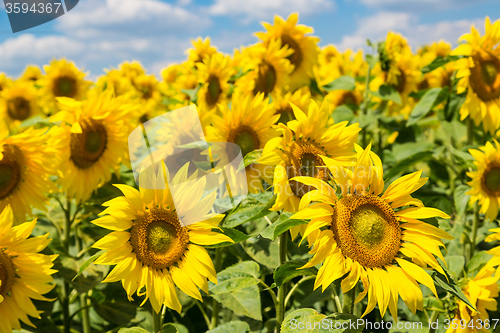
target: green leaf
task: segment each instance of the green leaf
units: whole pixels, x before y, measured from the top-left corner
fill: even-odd
[[[271,212],[270,210],[271,208],[275,203],[277,196],[278,195],[273,195],[273,196],[260,211],[256,214],[248,218],[244,222],[244,223],[247,222],[254,221],[258,219],[262,218],[270,214]]]
[[[453,276],[454,278],[458,278],[464,268],[465,262],[465,257],[462,255],[446,255],[445,259],[448,265],[449,271]]]
[[[229,213],[224,219],[221,225],[225,227],[234,227],[248,221],[261,212],[269,203],[273,196],[273,194],[269,192],[259,194],[255,195],[250,194],[238,204],[238,206]]]
[[[89,298],[91,299],[93,308],[101,317],[109,322],[122,326],[128,325],[131,320],[136,316],[137,306],[131,303],[117,302],[108,302],[100,303],[96,302],[93,298]]]
[[[81,265],[77,274],[72,280],[75,280],[78,276],[82,274],[82,272],[100,256],[106,252],[106,250],[101,250],[89,258]]]
[[[473,309],[477,311],[464,294],[460,287],[457,284],[455,280],[451,275],[446,266],[441,259],[437,258],[437,260],[447,276],[445,276],[434,270],[431,275],[436,285],[440,287],[453,295],[468,305]]]
[[[460,185],[456,187],[454,194],[454,202],[456,211],[459,216],[463,216],[466,210],[470,197],[471,196],[466,194],[470,189],[470,187],[466,185]]]
[[[242,162],[239,166],[237,172],[239,172],[251,164],[255,163],[261,158],[263,149],[257,149],[250,152],[246,155],[243,157],[243,161]]]
[[[294,333],[298,332],[305,333],[357,333],[362,332],[364,325],[364,321],[356,316],[348,314],[334,313],[329,316],[320,313],[313,309],[307,308],[306,308],[293,311],[286,316],[281,327],[281,333]]]
[[[426,92],[415,106],[412,111],[406,125],[408,127],[413,125],[428,114],[435,106],[442,102],[447,95],[447,90],[442,88],[432,88]]]
[[[354,77],[346,75],[342,76],[327,84],[322,87],[325,91],[342,90],[354,90],[355,86],[355,81]]]
[[[479,251],[481,252],[476,252],[474,256],[472,258],[467,265],[467,272],[470,273],[474,272],[474,271],[478,270],[490,260],[493,256],[485,251]]]
[[[241,244],[246,253],[253,259],[259,263],[266,266],[274,269],[279,266],[278,246],[276,242],[273,242],[268,239],[260,237],[255,238],[250,238],[245,242]]]
[[[262,320],[260,295],[258,285],[258,279],[259,265],[251,261],[244,261],[228,268],[217,274],[218,284],[209,283],[210,292],[215,299],[236,314],[246,316],[258,320]]]
[[[274,280],[277,286],[279,287],[283,284],[298,276],[312,276],[317,275],[318,269],[314,267],[307,268],[303,269],[298,269],[303,266],[307,263],[307,260],[293,260],[287,262],[276,269],[273,274]]]
[[[259,266],[257,263],[250,261],[244,261],[228,268],[224,270],[217,274],[218,284],[210,288],[211,293],[215,294],[219,294],[228,293],[241,289],[247,288],[259,284],[258,276]]]
[[[446,64],[451,61],[455,61],[459,59],[461,57],[459,56],[447,56],[445,57],[437,57],[429,64],[421,69],[422,73],[427,73],[432,71]]]
[[[389,85],[384,84],[380,86],[378,91],[369,91],[370,93],[371,94],[384,100],[387,100],[392,101],[400,105],[402,104],[402,100],[400,95],[394,87]]]
[[[216,232],[218,232],[222,233],[230,238],[234,241],[234,243],[230,242],[226,242],[210,245],[206,245],[203,247],[210,248],[215,248],[231,246],[233,245],[247,240],[250,236],[238,230],[231,228],[219,228],[223,230],[222,231],[222,232],[218,229],[212,229]]]
[[[162,329],[160,333],[189,333],[188,329],[183,325],[182,324],[174,323],[166,323],[168,324],[164,324]]]
[[[348,106],[344,104],[335,108],[333,112],[332,116],[335,121],[335,123],[338,123],[344,121],[351,121],[354,117],[355,115],[352,109]]]
[[[419,162],[421,162],[431,158],[432,151],[421,151],[414,154],[398,162],[392,167],[389,170],[384,176],[388,179],[392,179],[401,174],[405,171],[409,171],[409,167]]]
[[[261,236],[271,240],[275,240],[278,236],[292,228],[292,227],[307,223],[307,221],[303,220],[290,219],[291,214],[287,213],[282,213],[277,220],[261,232]]]
[[[117,332],[120,333],[148,333],[150,332],[140,327],[132,327],[130,328],[122,328]],[[172,332],[173,333],[176,331]]]
[[[216,328],[208,331],[205,333],[245,333],[250,332],[250,328],[248,324],[248,323],[240,321],[233,321],[225,323],[224,323],[220,325]]]
[[[181,89],[181,93],[182,92],[189,96],[190,100],[194,102],[197,98],[197,94],[201,86],[202,85],[198,85],[196,88],[192,89]]]

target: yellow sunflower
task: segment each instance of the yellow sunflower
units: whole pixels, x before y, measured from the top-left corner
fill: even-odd
[[[92,82],[84,80],[86,74],[78,69],[73,62],[62,59],[60,60],[54,60],[48,65],[44,65],[45,75],[37,81],[41,88],[40,94],[43,98],[43,106],[46,113],[51,115],[57,111],[56,97],[67,97],[79,100],[83,99]]]
[[[207,252],[201,245],[209,245],[232,241],[229,237],[212,231],[223,216],[209,213],[216,197],[215,192],[203,198],[201,197],[206,184],[206,178],[202,177],[191,182],[187,175],[188,164],[171,179],[168,175],[168,171],[163,167],[168,183],[165,189],[145,189],[141,187],[139,191],[127,185],[116,185],[124,195],[111,200],[102,205],[108,207],[101,213],[102,217],[94,221],[94,224],[113,231],[95,243],[93,247],[108,251],[96,260],[95,264],[116,265],[103,282],[121,281],[130,301],[134,292],[139,296],[145,295],[143,304],[149,299],[155,312],[159,313],[162,304],[179,312],[181,308],[175,286],[191,297],[203,301],[198,288],[208,294],[208,280],[217,283],[216,274],[212,261]],[[174,186],[179,190],[171,194],[168,186],[183,184],[193,184],[193,186]],[[165,182],[165,178],[159,173],[154,183]],[[189,224],[189,220],[202,222]],[[149,178],[145,182],[152,182]]]
[[[28,65],[25,69],[22,75],[20,76],[19,80],[28,81],[34,83],[39,79],[42,77],[42,73],[39,67],[35,65]]]
[[[500,274],[495,274],[496,270],[489,261],[478,273],[474,278],[468,280],[466,284],[462,289],[464,294],[477,311],[471,308],[466,304],[458,299],[457,303],[458,307],[455,312],[453,317],[450,321],[450,328],[446,329],[446,333],[468,333],[491,332],[495,322],[491,322],[487,311],[497,311],[497,299],[500,289],[498,283],[500,278]]]
[[[203,39],[200,37],[196,40],[192,40],[191,42],[194,48],[186,51],[188,55],[188,61],[197,66],[199,63],[204,62],[205,57],[210,57],[217,53],[217,48],[210,45],[210,38]]]
[[[452,52],[452,55],[462,55],[466,58],[459,59],[456,63],[457,72],[456,77],[460,79],[457,85],[457,93],[461,93],[467,90],[466,99],[460,110],[461,121],[469,115],[477,127],[482,121],[484,130],[492,134],[496,132],[500,127],[500,48],[498,44],[500,40],[500,19],[493,24],[490,23],[490,19],[486,16],[485,27],[485,33],[482,37],[473,25],[471,29],[471,33],[460,37],[467,42],[460,45]]]
[[[267,23],[262,23],[267,32],[259,32],[255,35],[261,39],[266,46],[270,44],[272,40],[280,40],[282,47],[286,46],[294,51],[287,57],[290,61],[294,68],[290,78],[290,89],[293,91],[305,85],[308,86],[313,75],[313,67],[318,61],[319,50],[318,46],[319,38],[306,35],[313,32],[313,28],[302,25],[297,25],[298,19],[298,13],[292,13],[285,22],[280,16],[275,16],[274,25]]]
[[[137,61],[133,61],[131,62],[125,61],[119,65],[119,69],[118,69],[122,76],[126,78],[132,82],[135,78],[146,74],[146,73],[141,63]]]
[[[242,70],[247,73],[236,81],[236,88],[244,94],[250,93],[254,95],[261,93],[274,95],[277,91],[287,90],[289,75],[293,71],[293,67],[287,57],[294,52],[290,48],[281,48],[281,43],[277,40],[271,40],[267,46],[260,44],[256,44],[248,48],[243,51],[246,63]]]
[[[106,75],[101,76],[97,81],[96,84],[97,87],[102,90],[110,90],[115,96],[119,96],[126,95],[132,98],[139,94],[134,88],[130,80],[124,76],[122,72],[116,69],[112,69],[107,71]]]
[[[13,80],[6,75],[5,73],[0,72],[0,91],[1,91],[7,87],[12,84]]]
[[[139,102],[141,103],[140,110],[141,121],[144,122],[150,119],[155,117],[161,110],[161,104],[162,96],[159,90],[159,83],[154,75],[140,75],[133,79],[132,83],[138,93]]]
[[[23,121],[39,113],[37,89],[29,82],[18,80],[0,92],[0,115],[4,120],[9,128],[14,129]]]
[[[219,53],[215,53],[204,59],[203,63],[198,63],[198,68],[197,72],[198,80],[201,86],[198,92],[198,102],[199,112],[203,114],[210,113],[227,102],[230,89],[229,83],[228,82],[232,74],[233,69],[229,66],[230,57]]]
[[[450,86],[451,82],[451,76],[454,70],[454,64],[451,62],[445,65],[435,69],[433,71],[423,74],[418,85],[419,90],[431,88]],[[427,66],[438,57],[445,57],[450,55],[451,51],[451,44],[441,41],[439,43],[435,43],[423,47],[418,50],[418,55],[420,58],[421,67]]]
[[[52,269],[53,262],[57,255],[45,255],[40,253],[50,242],[47,235],[29,238],[36,224],[36,219],[13,227],[13,213],[9,205],[0,214],[0,333],[6,333],[21,329],[20,321],[35,328],[28,316],[39,318],[41,311],[37,310],[32,300],[38,300],[51,301],[43,296],[54,288],[52,275],[57,271]]]
[[[272,209],[277,210],[283,209],[289,212],[294,212],[298,210],[300,199],[310,188],[290,179],[295,177],[308,175],[321,179],[326,179],[326,171],[315,167],[324,165],[319,156],[323,155],[346,162],[354,156],[354,146],[360,129],[358,123],[347,126],[347,121],[335,124],[329,124],[330,114],[329,103],[324,103],[320,106],[311,100],[307,113],[292,104],[295,120],[289,121],[286,126],[282,123],[277,126],[278,130],[283,136],[274,139],[266,143],[259,163],[275,166],[273,186],[274,192],[277,196],[276,202]]]
[[[429,266],[444,274],[443,270],[434,256],[444,259],[439,248],[444,246],[441,239],[453,239],[449,234],[431,225],[417,220],[432,217],[450,218],[438,209],[425,207],[420,200],[414,198],[410,195],[424,185],[428,178],[420,178],[421,171],[401,177],[390,185],[382,195],[384,188],[381,159],[372,152],[370,145],[364,150],[357,146],[357,162],[352,170],[346,170],[335,160],[322,156],[323,161],[333,176],[333,181],[341,188],[341,200],[337,197],[335,189],[323,180],[309,177],[296,177],[296,181],[315,188],[302,198],[300,204],[301,211],[291,217],[299,219],[311,219],[304,232],[303,237],[308,239],[313,257],[303,268],[310,267],[322,263],[315,281],[315,288],[322,286],[323,291],[334,281],[348,274],[341,282],[342,292],[346,293],[362,281],[364,289],[355,300],[359,302],[368,294],[368,305],[363,316],[371,312],[378,302],[380,312],[383,318],[388,306],[393,318],[397,318],[398,293],[413,313],[423,309],[422,293],[417,282],[424,284],[436,295],[434,282],[424,269]],[[309,206],[310,201],[316,202]]]
[[[299,109],[303,110],[307,110],[309,106],[311,100],[311,96],[310,92],[308,88],[304,87],[304,88],[299,89],[293,93],[289,92],[285,94],[280,90],[273,98],[273,105],[276,114],[280,115],[278,122],[285,124],[289,121],[295,119],[294,113],[290,103],[296,105]]]
[[[63,160],[60,170],[62,170],[61,179],[62,188],[66,195],[71,198],[75,197],[78,202],[87,200],[95,189],[101,186],[111,178],[111,169],[116,171],[119,167],[121,162],[128,164],[128,138],[133,126],[129,119],[136,114],[136,106],[130,103],[128,99],[121,97],[114,97],[109,93],[94,90],[88,93],[88,99],[80,101],[68,98],[58,98],[61,111],[52,118],[53,121],[61,121],[61,127],[64,131],[61,136],[66,146],[61,153]]]
[[[60,154],[63,143],[56,127],[50,130],[44,129],[35,130],[30,128],[22,133],[10,136],[6,130],[0,132],[0,211],[8,205],[12,207],[17,222],[25,221],[26,214],[31,216],[31,206],[41,210],[46,210],[45,206],[48,201],[46,194],[58,190],[49,178],[59,167],[61,159]]]
[[[211,121],[212,125],[206,128],[206,138],[207,142],[228,142],[236,144],[241,148],[242,157],[256,149],[263,149],[266,144],[278,136],[278,132],[272,127],[280,117],[275,114],[272,106],[269,102],[269,98],[264,98],[264,93],[259,93],[254,97],[251,95],[242,96],[234,94],[231,105],[231,109],[225,105],[221,107],[221,115],[213,115]],[[246,169],[248,188],[249,192],[257,192],[263,190],[261,179],[269,181],[272,176],[272,172],[263,165],[255,164],[251,164]]]
[[[470,154],[475,158],[474,164],[476,165],[477,170],[466,173],[472,180],[467,184],[472,187],[468,193],[471,197],[470,202],[474,204],[477,200],[481,207],[479,212],[485,214],[492,222],[497,217],[500,205],[500,147],[498,142],[494,139],[494,145],[488,141],[485,146],[478,148],[481,150],[469,149]]]

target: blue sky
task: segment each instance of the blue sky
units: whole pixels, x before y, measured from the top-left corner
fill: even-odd
[[[0,70],[12,76],[18,76],[27,64],[44,65],[54,58],[67,57],[89,73],[92,79],[102,74],[105,68],[117,67],[120,62],[133,59],[141,61],[151,73],[158,75],[164,66],[185,60],[185,50],[191,46],[190,40],[200,36],[210,36],[214,45],[224,52],[231,53],[234,49],[257,42],[252,33],[263,30],[260,21],[272,22],[274,15],[286,17],[292,12],[299,12],[299,23],[314,27],[315,33],[321,40],[320,45],[334,44],[341,49],[351,48],[356,49],[365,47],[366,37],[376,41],[384,38],[388,30],[402,33],[414,49],[423,44],[442,39],[456,44],[457,37],[470,30],[471,23],[483,31],[484,17],[489,15],[492,21],[500,18],[500,1],[496,0],[260,0],[247,1],[235,0],[81,0],[74,9],[58,19],[35,28],[13,34],[2,2],[0,6]]]

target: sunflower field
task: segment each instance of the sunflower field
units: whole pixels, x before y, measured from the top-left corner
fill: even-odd
[[[312,28],[299,24],[297,13],[285,19],[278,17],[255,34],[259,42],[225,55],[212,45],[209,38],[194,41],[185,61],[163,69],[160,80],[135,61],[125,62],[92,81],[68,59],[55,59],[41,69],[31,65],[16,79],[0,74],[0,332],[102,332],[141,333],[346,332],[499,332],[500,229],[497,218],[500,201],[500,25],[486,17],[483,34],[474,27],[453,46],[443,41],[413,49],[401,34],[389,32],[383,42],[367,41],[371,52],[338,51],[334,45],[322,47]],[[198,155],[176,154],[201,139],[210,146]],[[217,193],[209,191],[209,184],[220,185],[220,178],[232,183]],[[174,115],[155,132],[147,124]],[[241,162],[230,170],[215,166],[227,164],[237,156]],[[163,138],[162,149],[154,151],[152,135]],[[194,121],[176,118],[194,111]],[[231,144],[238,152],[223,154]],[[130,140],[138,132],[141,140]]]

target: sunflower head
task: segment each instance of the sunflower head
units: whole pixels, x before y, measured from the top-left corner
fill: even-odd
[[[216,47],[212,46],[210,43],[210,38],[208,37],[204,39],[200,37],[196,40],[192,40],[193,49],[190,49],[185,52],[188,54],[188,61],[197,66],[198,64],[204,62],[205,57],[210,57],[218,52]]]
[[[39,113],[38,100],[38,95],[36,89],[31,83],[24,81],[18,80],[7,88],[0,92],[0,113],[11,128],[18,126],[23,121]]]
[[[207,56],[203,62],[198,64],[197,77],[198,75],[198,81],[201,87],[198,93],[198,105],[200,109],[200,112],[204,113],[212,111],[221,105],[227,100],[230,87],[228,83],[233,71],[229,66],[229,56],[226,56],[221,53],[216,53],[209,56]]]
[[[466,56],[456,61],[455,66],[457,70],[456,77],[460,80],[457,84],[457,92],[461,93],[467,90],[466,99],[460,110],[462,120],[469,116],[473,119],[477,126],[482,122],[485,130],[490,133],[497,131],[500,125],[500,47],[497,46],[500,41],[500,19],[492,24],[487,16],[485,24],[485,33],[482,37],[474,27],[471,28],[471,33],[461,37],[465,42],[457,47],[451,54]]]
[[[33,303],[33,299],[46,301],[50,300],[42,296],[54,288],[52,275],[57,271],[52,269],[53,262],[57,255],[47,255],[39,253],[49,244],[50,240],[47,235],[29,238],[36,225],[36,220],[13,226],[14,217],[11,207],[7,206],[0,214],[0,331],[5,332],[21,329],[20,321],[35,328],[29,317],[40,318],[39,312]]]
[[[290,80],[291,90],[294,90],[304,85],[308,85],[313,73],[313,68],[318,60],[319,49],[317,45],[319,41],[319,38],[306,35],[313,32],[312,28],[301,25],[297,25],[299,14],[295,13],[290,15],[286,21],[277,15],[274,21],[274,25],[267,23],[263,23],[264,28],[268,31],[256,33],[256,36],[260,38],[266,46],[273,40],[279,40],[282,46],[294,50],[287,58],[294,67]]]
[[[101,213],[101,217],[92,223],[114,231],[95,243],[93,247],[108,251],[94,263],[108,265],[117,264],[103,282],[112,282],[121,280],[130,300],[135,292],[139,296],[146,295],[142,304],[149,299],[156,313],[160,312],[162,304],[179,312],[181,308],[177,295],[176,286],[190,296],[202,301],[198,287],[208,294],[208,280],[217,283],[215,270],[212,262],[206,251],[201,245],[216,244],[222,242],[233,242],[227,236],[212,231],[223,216],[209,213],[215,200],[215,192],[203,197],[206,181],[206,177],[187,176],[189,165],[185,165],[175,176],[170,177],[163,162],[158,170],[148,169],[144,170],[139,177],[140,191],[125,185],[115,185],[125,194],[102,205],[109,207]],[[150,184],[163,185],[162,187],[148,188]]]
[[[39,67],[34,65],[28,65],[25,69],[23,73],[20,77],[19,79],[24,81],[28,81],[32,83],[34,83],[42,77],[42,73]]]
[[[424,207],[421,201],[410,195],[425,184],[427,178],[420,178],[421,172],[416,172],[402,177],[389,185],[383,194],[384,186],[381,159],[370,150],[370,145],[364,150],[357,146],[357,162],[347,168],[330,158],[322,156],[324,164],[328,169],[334,186],[322,180],[309,177],[298,177],[293,179],[314,188],[300,200],[300,211],[291,218],[308,218],[313,217],[303,232],[303,238],[307,239],[312,249],[313,258],[304,268],[313,266],[323,262],[316,279],[315,288],[322,286],[323,290],[335,280],[344,277],[341,282],[342,291],[346,292],[355,287],[361,279],[364,289],[355,302],[358,302],[368,294],[368,306],[363,316],[370,312],[378,304],[382,317],[388,307],[393,317],[397,319],[397,300],[399,294],[414,314],[417,309],[423,309],[422,294],[416,283],[420,282],[428,287],[436,294],[434,283],[431,278],[423,269],[429,266],[444,274],[435,256],[443,259],[440,248],[443,244],[440,238],[451,239],[449,234],[433,226],[418,220],[433,217],[449,218],[448,215],[436,209]],[[340,187],[341,197],[337,197],[336,186]]]
[[[480,212],[485,214],[490,220],[494,220],[497,216],[500,205],[500,146],[495,139],[493,143],[487,142],[480,150],[472,149],[468,150],[475,159],[474,163],[477,169],[466,174],[472,179],[468,184],[472,187],[468,193],[471,197],[471,202],[478,202],[481,206]]]

